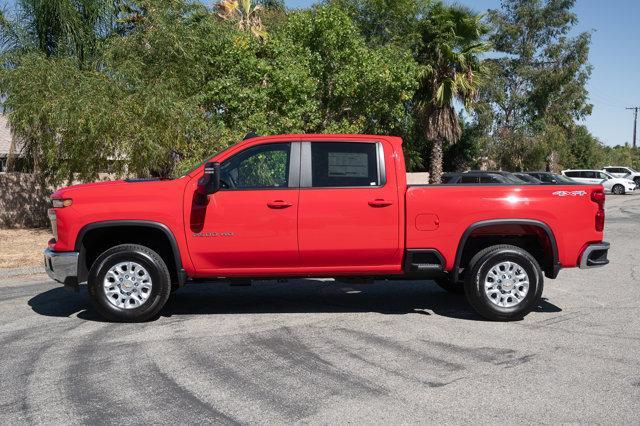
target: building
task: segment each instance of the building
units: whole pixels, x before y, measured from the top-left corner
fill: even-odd
[[[11,148],[11,143],[13,139],[8,121],[6,115],[0,113],[0,172],[6,171],[7,163]],[[16,170],[20,170],[24,165],[24,156],[22,151],[23,146],[19,142],[14,145],[13,157],[15,161],[14,165]]]

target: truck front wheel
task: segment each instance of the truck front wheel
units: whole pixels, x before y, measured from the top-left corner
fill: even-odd
[[[170,294],[171,288],[171,278],[166,264],[156,252],[144,246],[132,244],[123,244],[111,248],[102,253],[93,264],[90,270],[88,280],[88,288],[92,303],[99,314],[111,321],[128,322],[139,322],[148,320],[156,316],[165,304]]]
[[[464,287],[468,301],[477,312],[486,319],[500,321],[508,321],[524,318],[539,302],[543,288],[543,276],[537,260],[526,251],[516,246],[508,245],[497,245],[486,248],[475,255],[469,263],[469,272],[466,276]]]

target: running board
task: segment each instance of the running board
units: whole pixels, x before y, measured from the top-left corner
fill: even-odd
[[[443,268],[441,264],[419,263],[411,263],[410,265],[410,269],[411,271],[422,272],[430,272],[439,273],[443,271]]]
[[[404,270],[406,274],[422,276],[435,276],[442,275],[445,271],[445,261],[441,254],[436,249],[407,249],[405,253]]]

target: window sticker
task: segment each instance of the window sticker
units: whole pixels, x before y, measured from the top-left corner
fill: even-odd
[[[328,152],[328,177],[352,177],[365,178],[369,176],[368,165],[368,157],[367,153]]]

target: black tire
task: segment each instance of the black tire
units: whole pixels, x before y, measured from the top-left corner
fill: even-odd
[[[624,186],[620,184],[615,184],[612,189],[612,193],[616,195],[623,195],[625,194],[625,190]]]
[[[529,313],[539,302],[542,295],[544,278],[537,260],[526,251],[516,246],[508,245],[495,245],[482,250],[473,257],[469,264],[469,272],[466,276],[464,285],[466,297],[473,308],[484,318],[496,321],[508,321],[521,319]],[[499,306],[490,300],[484,289],[485,278],[492,268],[503,261],[510,261],[515,262],[522,267],[529,277],[529,290],[520,303],[510,307]]]
[[[464,285],[459,282],[455,282],[448,278],[438,278],[433,280],[439,287],[450,293],[455,294],[464,294]]]
[[[90,269],[88,280],[88,290],[93,305],[100,315],[110,321],[123,322],[141,322],[149,320],[155,317],[166,303],[171,291],[171,280],[169,271],[164,261],[156,252],[144,246],[132,244],[125,244],[113,247],[107,250],[99,256]],[[151,279],[152,284],[149,296],[141,306],[129,309],[118,307],[109,301],[103,289],[103,283],[106,275],[110,268],[119,263],[133,261],[143,266],[147,271]]]

